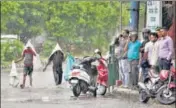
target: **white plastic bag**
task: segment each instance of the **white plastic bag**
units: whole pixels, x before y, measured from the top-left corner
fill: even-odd
[[[36,57],[34,57],[34,62],[33,60],[34,67],[34,71],[38,71],[42,70],[42,62],[41,62],[39,54],[36,54]]]
[[[55,47],[52,51],[52,52],[49,57],[50,58],[55,52],[60,50],[62,52],[63,54],[63,52],[59,44],[57,43]]]
[[[35,49],[31,42],[31,40],[28,40],[27,45],[26,43],[25,47],[23,51],[26,49],[27,49],[27,48],[29,45],[36,54],[37,54]]]
[[[9,84],[15,87],[17,87],[19,83],[18,73],[16,67],[16,65],[14,61],[12,61],[12,66],[11,71],[9,76],[10,76]]]
[[[18,75],[15,62],[13,60],[12,62],[12,66],[11,71],[9,76],[18,76]]]

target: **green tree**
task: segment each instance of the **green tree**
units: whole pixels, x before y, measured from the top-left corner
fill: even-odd
[[[8,40],[6,38],[6,42],[1,42],[1,57],[2,61],[8,62],[14,60],[15,60],[21,56],[24,46],[24,44],[18,40],[12,40],[14,41]]]
[[[62,48],[70,50],[73,46],[75,50],[82,50],[82,52],[87,51],[91,52],[95,48],[99,48],[104,51],[106,51],[109,43],[112,37],[120,26],[120,2],[116,1],[111,2],[109,1],[102,2],[82,1],[64,1],[60,2],[54,1],[34,1],[30,2],[26,1],[14,1],[12,2],[2,2],[1,12],[2,16],[1,21],[2,22],[1,27],[1,32],[5,34],[15,34],[20,35],[21,39],[24,43],[29,39],[36,36],[46,32],[47,36],[47,40],[55,41],[53,42],[47,42],[44,44],[50,44],[55,46],[56,42],[59,42]],[[124,26],[128,25],[129,19],[130,14],[127,8],[129,8],[129,3],[123,3],[122,23]],[[49,53],[50,49],[47,51],[43,51],[46,52],[45,57]],[[142,4],[142,8],[144,7]],[[139,15],[142,16],[142,14]]]

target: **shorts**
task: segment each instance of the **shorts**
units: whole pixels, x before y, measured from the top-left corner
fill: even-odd
[[[28,75],[31,76],[33,71],[33,66],[24,66],[24,75]]]

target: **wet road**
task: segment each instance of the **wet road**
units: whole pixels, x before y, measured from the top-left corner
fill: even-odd
[[[38,107],[47,108],[51,107],[54,108],[105,108],[155,108],[174,108],[174,105],[168,106],[163,105],[159,104],[152,100],[147,104],[142,104],[137,101],[139,100],[129,96],[128,97],[112,94],[107,94],[106,96],[102,97],[103,96],[99,96],[96,98],[91,97],[93,96],[87,95],[83,95],[78,98],[73,97],[71,90],[69,89],[69,85],[65,82],[63,80],[63,84],[58,87],[55,86],[52,72],[51,67],[45,72],[34,72],[33,77],[33,87],[31,88],[20,89],[19,87],[17,88],[13,88],[8,85],[9,80],[8,73],[1,73],[1,108],[30,108],[40,108]],[[22,78],[22,74],[20,74],[20,78]],[[28,80],[26,84],[28,85]]]

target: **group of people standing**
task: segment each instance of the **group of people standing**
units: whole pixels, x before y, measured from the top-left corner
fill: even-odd
[[[138,33],[133,31],[130,32],[128,29],[123,30],[122,34],[115,38],[114,44],[115,46],[115,53],[116,57],[118,60],[119,70],[118,70],[120,74],[120,81],[121,79],[124,87],[128,87],[132,89],[137,89],[137,84],[140,78],[140,77],[142,73],[142,79],[145,80],[145,79],[148,75],[148,71],[151,70],[155,72],[155,73],[159,73],[161,69],[162,70],[168,70],[170,69],[172,58],[173,60],[174,48],[173,41],[171,37],[167,35],[167,28],[163,27],[158,27],[155,32],[151,32],[150,30],[145,28],[142,31],[143,39],[142,43],[138,38]]]

